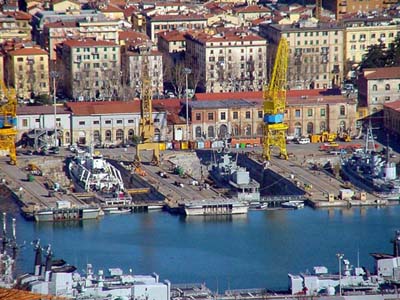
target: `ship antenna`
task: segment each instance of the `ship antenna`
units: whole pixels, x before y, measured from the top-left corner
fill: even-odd
[[[359,258],[359,246],[357,249],[357,267],[358,269],[360,265]]]

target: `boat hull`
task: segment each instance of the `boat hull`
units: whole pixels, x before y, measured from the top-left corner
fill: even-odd
[[[96,219],[100,216],[100,208],[69,208],[67,209],[51,209],[35,211],[33,214],[35,222],[59,221],[77,220]]]

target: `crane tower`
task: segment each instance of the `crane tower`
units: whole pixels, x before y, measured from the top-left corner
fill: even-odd
[[[286,133],[288,126],[282,122],[283,120],[286,107],[286,80],[288,64],[288,59],[289,47],[286,39],[281,38],[278,46],[274,65],[271,80],[268,87],[264,89],[263,98],[264,98],[263,105],[264,120],[263,137],[263,156],[265,160],[270,160],[271,154],[271,147],[276,145],[280,150],[280,154],[284,159],[288,158],[286,147]]]
[[[17,104],[16,93],[13,88],[7,88],[2,80],[0,84],[2,92],[2,97],[0,100],[0,150],[4,150],[9,151],[10,163],[11,164],[15,165],[17,161],[16,155],[15,138],[17,134],[17,130],[15,129],[16,123],[16,110]]]
[[[140,164],[141,159],[140,155],[140,151],[145,150],[152,150],[153,154],[152,163],[158,166],[160,158],[159,144],[154,142],[153,143],[154,133],[154,125],[152,111],[152,87],[150,78],[149,73],[149,61],[148,63],[149,46],[140,50],[143,54],[142,59],[143,59],[142,68],[142,80],[141,105],[141,117],[139,126],[141,141],[141,143],[136,146],[136,155],[135,160],[137,164]]]

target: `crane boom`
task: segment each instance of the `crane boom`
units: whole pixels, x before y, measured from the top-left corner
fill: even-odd
[[[288,127],[283,121],[286,105],[286,80],[288,64],[288,59],[289,47],[286,39],[281,38],[279,42],[272,74],[268,88],[264,88],[263,99],[264,97],[263,108],[264,118],[263,155],[266,160],[270,160],[271,152],[271,147],[274,146],[279,147],[281,156],[287,159],[286,140],[286,131]]]

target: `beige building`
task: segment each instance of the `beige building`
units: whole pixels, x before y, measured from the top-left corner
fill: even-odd
[[[267,7],[259,5],[248,5],[244,6],[234,7],[232,10],[234,15],[235,15],[239,17],[241,21],[241,25],[245,26],[249,26],[253,20],[267,16],[271,16],[271,11],[272,10]]]
[[[30,24],[31,17],[28,13],[20,11],[16,11],[14,12],[0,13],[0,43],[3,43],[4,41],[11,40],[18,38],[22,40],[31,41],[31,28]]]
[[[52,3],[51,7],[54,12],[62,13],[76,11],[80,11],[81,9],[81,4],[76,1],[72,0],[54,0],[50,3]]]
[[[49,50],[51,60],[56,60],[56,55],[55,50],[57,45],[68,39],[94,39],[108,41],[114,43],[118,43],[118,33],[119,29],[118,25],[118,21],[104,19],[104,17],[97,18],[90,18],[80,21],[66,22],[57,22],[45,24],[43,28],[43,42],[42,47]]]
[[[394,138],[398,142],[400,138],[400,100],[399,100],[384,104],[383,108],[384,116],[384,123],[383,123],[385,128],[390,134],[390,138],[392,139]]]
[[[360,77],[359,75],[358,84],[359,102],[359,106],[367,108],[368,114],[373,114],[379,111],[381,111],[386,103],[396,101],[400,99],[400,67],[388,67],[384,68],[365,69]]]
[[[202,32],[195,32],[186,34],[186,65],[193,70],[194,77],[199,79],[198,89],[202,91],[209,92],[250,91],[261,90],[265,82],[267,71],[267,43],[265,39],[247,30],[236,30],[226,30],[213,35]]]
[[[301,136],[307,136],[310,134],[317,134],[327,130],[333,132],[337,132],[341,130],[349,130],[355,133],[357,118],[357,102],[340,94],[333,94],[326,90],[292,90],[287,92],[287,107],[285,112],[284,121],[288,126],[288,135]],[[226,128],[229,134],[236,136],[258,137],[262,136],[263,114],[262,110],[263,96],[262,92],[237,92],[233,93],[208,93],[196,94],[196,103],[212,101],[219,102],[222,100],[230,100],[222,103],[211,105],[205,105],[197,104],[198,108],[203,106],[203,112],[199,117],[194,110],[190,113],[193,129],[193,137],[197,138],[202,129],[201,135],[209,138],[208,129],[209,126],[213,126],[212,131],[217,135]],[[197,124],[202,125],[201,130],[196,128]],[[244,104],[243,99],[248,103]],[[209,113],[214,114],[209,117]],[[227,125],[222,128],[223,124]]]
[[[289,48],[288,85],[290,89],[324,89],[337,87],[341,86],[343,75],[344,50],[343,39],[344,32],[342,27],[334,24],[307,22],[301,22],[299,23],[290,25],[260,24],[260,34],[267,39],[270,45],[268,49],[269,56],[268,60],[272,65],[275,57],[276,49],[281,37],[285,38],[289,44]]]
[[[49,94],[49,60],[48,53],[44,50],[34,47],[27,47],[15,50],[14,50],[7,53],[8,58],[5,67],[6,74],[5,75],[9,82],[16,90],[17,95],[19,98],[28,99],[36,96]]]
[[[322,0],[323,7],[324,7],[334,12],[337,19],[340,19],[347,14],[362,12],[380,11],[384,9],[389,8],[393,5],[397,4],[399,2],[396,0],[370,0],[366,1],[358,0]]]
[[[57,61],[59,61],[59,81],[58,88],[61,88],[65,94],[73,99],[81,101],[86,100],[97,101],[114,100],[118,98],[120,85],[120,46],[114,43],[107,41],[83,40],[68,40],[57,46]]]
[[[146,15],[146,19],[145,23],[146,27],[146,33],[156,45],[157,43],[157,36],[159,32],[170,30],[174,30],[179,28],[186,29],[202,29],[206,28],[207,24],[207,18],[203,15],[196,14],[190,13],[186,14],[173,13],[169,14],[151,15]]]
[[[378,17],[370,18],[366,17],[358,18],[353,18],[343,19],[342,23],[345,28],[344,33],[344,60],[346,64],[346,70],[350,70],[353,65],[358,64],[362,61],[363,57],[368,51],[369,46],[382,43],[387,48],[395,39],[400,33],[400,23],[395,22],[391,17]]]

